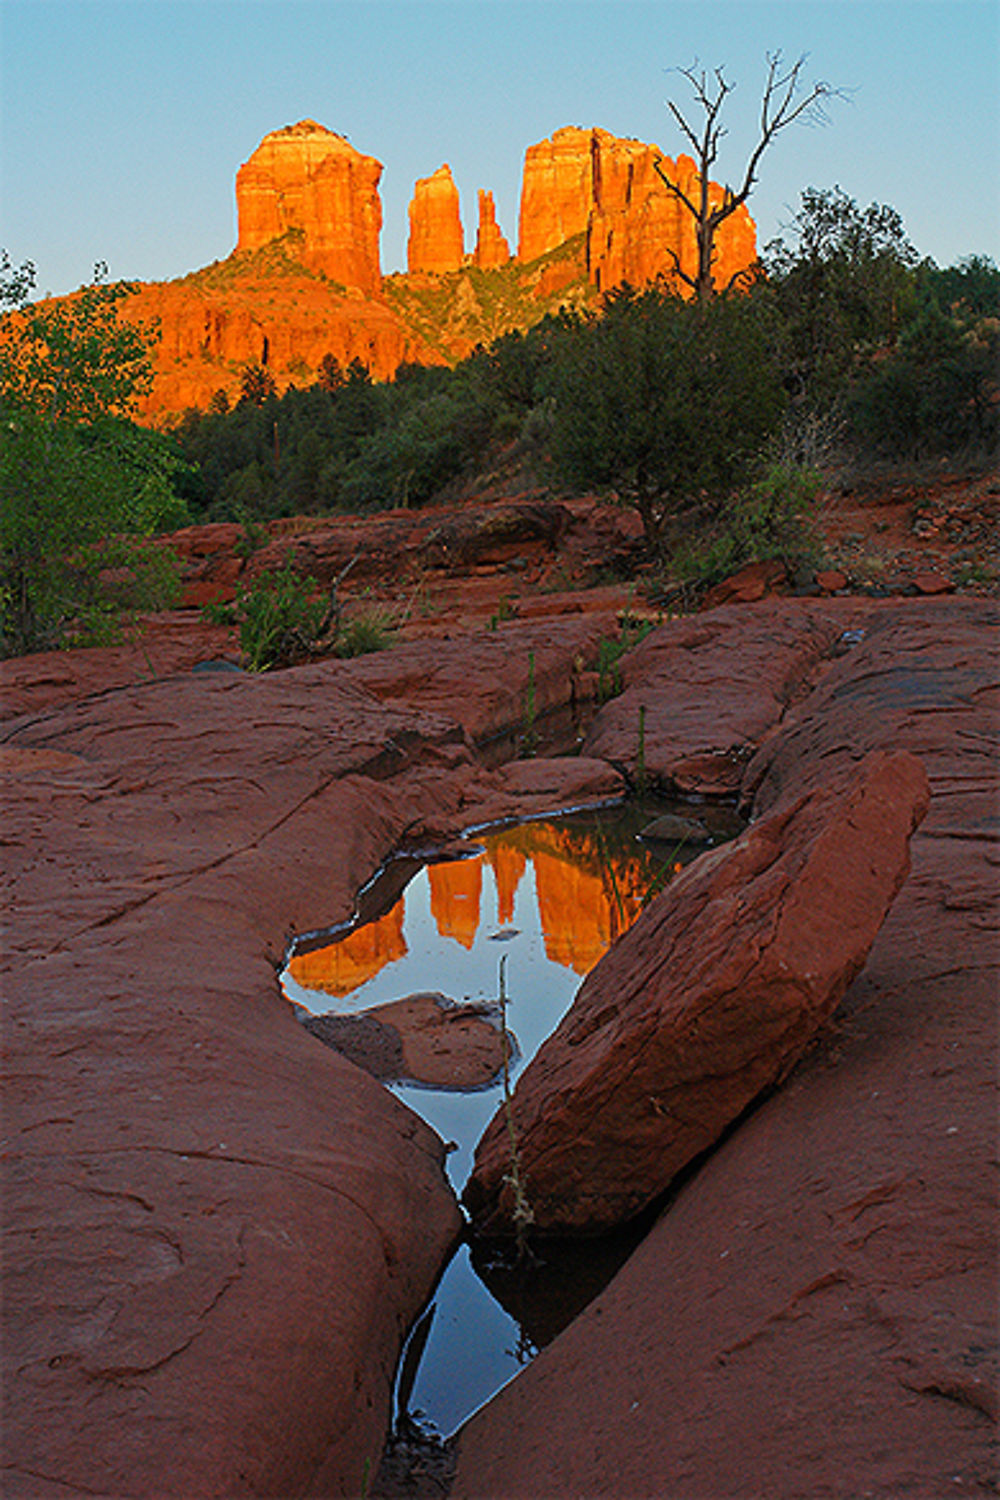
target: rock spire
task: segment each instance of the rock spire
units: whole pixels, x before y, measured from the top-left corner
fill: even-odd
[[[460,268],[464,258],[464,238],[460,215],[458,191],[453,181],[449,165],[445,163],[429,177],[417,180],[409,209],[409,235],[407,255],[408,272],[446,274]]]

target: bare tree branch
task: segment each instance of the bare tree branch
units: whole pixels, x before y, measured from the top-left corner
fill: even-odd
[[[844,97],[844,92],[821,80],[803,94],[803,74],[808,59],[804,54],[787,68],[780,51],[766,54],[767,70],[761,104],[758,138],[748,158],[740,187],[736,191],[725,185],[721,203],[710,205],[710,174],[718,154],[719,143],[727,133],[720,121],[725,101],[736,86],[728,82],[722,67],[715,68],[711,77],[696,63],[677,70],[688,83],[702,116],[699,132],[672,99],[667,104],[682,133],[696,154],[700,188],[695,202],[665,170],[662,157],[655,160],[654,168],[666,187],[693,217],[698,253],[698,273],[694,279],[675,269],[701,300],[715,294],[712,264],[716,257],[715,238],[720,225],[747,201],[756,182],[761,157],[780,132],[800,119],[824,124],[828,118],[825,106],[830,99]]]

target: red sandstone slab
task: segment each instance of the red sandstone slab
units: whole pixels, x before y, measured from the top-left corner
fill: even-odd
[[[638,1214],[760,1094],[786,1076],[833,1011],[862,965],[909,868],[908,839],[927,811],[928,789],[922,765],[911,755],[872,753],[845,786],[805,795],[746,830],[737,840],[697,859],[652,903],[585,980],[566,1016],[518,1080],[509,1113],[499,1110],[477,1147],[474,1170],[462,1197],[479,1234],[513,1235],[516,1203],[510,1177],[510,1130],[517,1136],[522,1186],[538,1233],[594,1233],[615,1227]]]

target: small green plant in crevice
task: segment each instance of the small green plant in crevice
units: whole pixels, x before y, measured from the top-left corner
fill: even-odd
[[[509,1169],[503,1178],[504,1184],[510,1187],[514,1202],[512,1215],[518,1259],[522,1260],[531,1253],[527,1243],[527,1233],[534,1220],[534,1214],[527,1196],[519,1145],[513,1112],[509,1062],[512,1044],[506,1021],[508,998],[506,991],[506,957],[502,957],[499,966],[499,1004],[502,1054],[503,1104],[508,1139]]]
[[[535,671],[535,653],[530,651],[528,661],[528,678],[525,692],[522,743],[526,755],[533,756],[537,748],[539,739],[536,727],[537,713]]]
[[[396,628],[394,619],[388,611],[373,609],[368,612],[354,616],[341,625],[337,633],[334,655],[343,658],[350,658],[383,650],[391,646],[395,640]]]
[[[489,618],[487,628],[492,631],[496,630],[500,624],[512,619],[516,613],[516,606],[510,595],[504,595],[500,600],[495,611]]]
[[[633,620],[627,617],[623,620],[618,638],[604,638],[599,642],[597,667],[598,675],[598,701],[603,703],[620,694],[623,688],[623,679],[619,663],[622,657],[641,642],[655,627],[653,620]]]
[[[246,669],[258,672],[304,660],[313,648],[325,611],[323,600],[313,598],[314,580],[298,573],[289,562],[282,569],[261,573],[249,587],[238,590],[236,608],[239,619],[240,643]]]
[[[645,718],[646,712],[645,705],[640,703],[638,713],[638,725],[635,780],[636,790],[639,796],[644,796],[648,789],[648,778],[646,766],[645,747]]]
[[[237,607],[235,600],[220,600],[207,603],[201,607],[201,617],[208,624],[219,626],[230,626],[239,623],[239,619]]]

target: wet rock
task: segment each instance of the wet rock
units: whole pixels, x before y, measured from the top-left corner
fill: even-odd
[[[405,1076],[402,1039],[398,1031],[366,1012],[354,1015],[327,1014],[303,1018],[303,1026],[310,1034],[380,1081],[395,1081]]]
[[[637,1215],[764,1090],[784,1078],[833,1011],[862,964],[909,869],[908,838],[925,814],[929,795],[924,769],[912,755],[875,753],[863,760],[847,787],[800,797],[746,830],[735,842],[696,861],[658,897],[584,982],[568,1014],[519,1079],[512,1104],[525,1186],[538,1232],[597,1232]],[[497,1115],[477,1148],[475,1166],[463,1198],[479,1233],[513,1234],[507,1119]]]
[[[372,1008],[355,1015],[327,1015],[311,1017],[304,1022],[306,1030],[382,1081],[409,1081],[447,1089],[477,1089],[492,1084],[503,1067],[503,1046],[501,1032],[480,1007],[456,1004],[442,994],[433,992],[413,995]]]
[[[691,845],[708,844],[713,842],[712,835],[702,822],[674,814],[663,814],[641,830],[640,835],[644,840],[675,845],[680,844]]]

